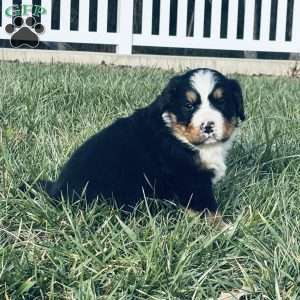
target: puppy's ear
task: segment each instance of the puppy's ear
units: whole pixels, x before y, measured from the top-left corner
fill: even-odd
[[[232,92],[233,99],[235,103],[237,116],[239,117],[241,121],[244,121],[246,119],[245,114],[244,107],[244,103],[242,91],[241,87],[238,81],[234,80],[230,79],[232,80],[229,80],[229,87]]]
[[[171,105],[172,101],[173,98],[177,91],[178,86],[180,81],[180,76],[176,76],[172,78],[171,79],[163,90],[161,94],[159,96],[156,101],[155,101],[158,106],[160,110],[160,111],[164,111]]]
[[[175,76],[172,78],[170,80],[164,90],[163,90],[162,94],[166,94],[167,92],[167,94],[171,93],[171,94],[176,92],[178,85],[180,81],[181,76],[179,75],[180,76]]]

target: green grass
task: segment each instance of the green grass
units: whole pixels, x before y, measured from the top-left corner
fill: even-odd
[[[216,194],[223,212],[234,225],[234,231],[226,234],[218,231],[210,226],[202,219],[170,204],[143,202],[134,215],[124,220],[118,211],[101,202],[86,210],[64,204],[63,209],[53,208],[43,195],[37,194],[34,199],[20,195],[16,197],[17,186],[23,181],[45,177],[54,179],[70,153],[88,137],[110,123],[117,117],[128,115],[135,109],[151,102],[161,90],[173,73],[159,70],[101,66],[55,65],[36,65],[12,63],[0,63],[0,117],[2,137],[0,152],[0,299],[206,299],[218,297],[221,292],[248,287],[251,291],[250,299],[300,299],[300,79],[286,78],[233,76],[241,81],[246,97],[246,110],[248,118],[242,127],[228,161],[228,175],[216,188]]]

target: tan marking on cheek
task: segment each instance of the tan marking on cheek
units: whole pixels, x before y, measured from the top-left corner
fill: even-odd
[[[223,88],[217,88],[213,93],[213,97],[216,99],[222,99],[224,95],[224,91]]]
[[[191,90],[186,92],[186,97],[189,102],[193,104],[194,103],[197,101],[197,94],[193,91]]]
[[[204,137],[201,134],[199,129],[189,124],[188,126],[183,125],[178,123],[176,123],[173,128],[175,133],[179,136],[183,137],[188,140],[188,142],[192,143],[193,144],[198,144],[202,141]]]
[[[181,124],[177,122],[177,118],[175,114],[168,112],[168,117],[170,121],[170,126],[173,131],[174,134],[179,137],[186,140],[190,143],[196,145],[200,144],[205,138],[202,134],[200,130],[200,129],[195,127],[190,124],[187,125]]]
[[[231,121],[225,121],[223,127],[223,138],[229,138],[233,133],[235,129],[236,125],[236,120],[234,119]]]

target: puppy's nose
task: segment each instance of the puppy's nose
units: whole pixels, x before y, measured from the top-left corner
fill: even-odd
[[[211,121],[207,122],[202,123],[200,127],[204,133],[210,134],[211,133],[214,131],[215,123]]]

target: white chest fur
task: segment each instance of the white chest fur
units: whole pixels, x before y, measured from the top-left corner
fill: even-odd
[[[232,143],[232,141],[230,140],[224,143],[213,144],[203,145],[198,148],[199,153],[202,167],[209,170],[212,170],[214,173],[213,183],[215,183],[219,181],[225,175],[226,171],[226,167],[225,162],[228,151],[231,147]]]

